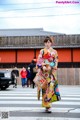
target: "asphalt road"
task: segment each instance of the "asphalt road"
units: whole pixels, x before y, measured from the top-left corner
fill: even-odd
[[[61,97],[61,101],[55,102],[52,105],[52,113],[47,113],[45,112],[45,108],[42,108],[41,105],[42,98],[41,97],[39,102],[37,99],[37,89],[29,88],[23,88],[20,86],[16,87],[18,88],[14,88],[11,86],[5,91],[0,91],[0,118],[3,120],[4,117],[4,119],[15,120],[28,120],[26,119],[33,120],[79,120],[80,118],[80,86],[61,86],[61,85],[59,86]],[[7,117],[6,115],[7,113]]]

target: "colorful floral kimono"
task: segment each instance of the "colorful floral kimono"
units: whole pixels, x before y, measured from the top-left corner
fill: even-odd
[[[34,81],[37,85],[38,87],[38,98],[39,100],[40,90],[42,90],[42,106],[48,108],[46,107],[51,107],[51,103],[55,101],[59,101],[60,99],[60,95],[58,87],[58,81],[56,77],[56,73],[58,61],[58,55],[56,49],[55,51],[52,47],[48,49],[45,49],[47,48],[41,49],[41,50],[37,60],[37,63],[38,73],[37,73],[35,78]],[[43,70],[43,67],[48,68],[45,70]]]

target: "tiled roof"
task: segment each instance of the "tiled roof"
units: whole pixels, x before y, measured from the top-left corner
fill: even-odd
[[[44,32],[43,28],[31,28],[29,29],[0,29],[0,36],[42,36],[55,35],[59,35],[62,33],[58,33],[45,31]]]

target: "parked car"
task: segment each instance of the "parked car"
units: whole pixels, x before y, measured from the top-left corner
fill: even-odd
[[[12,71],[6,70],[0,70],[0,89],[3,90],[7,89],[10,85],[14,85],[14,81],[15,79],[11,72]]]

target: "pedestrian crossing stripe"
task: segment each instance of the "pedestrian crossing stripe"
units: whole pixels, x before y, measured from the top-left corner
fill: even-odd
[[[64,118],[60,117],[54,117],[56,118],[52,117],[53,118],[49,117],[16,117],[18,118],[14,117],[10,117],[12,118],[9,118],[9,120],[17,120],[15,119],[20,120],[80,120],[80,118],[72,118],[62,117]]]
[[[41,101],[0,101],[0,104],[41,104],[43,102]],[[68,104],[73,105],[74,105],[74,102],[70,101],[68,102],[64,101],[66,102],[62,101],[59,101],[51,103],[53,104],[56,105],[54,104],[61,105],[70,105]],[[76,102],[75,106],[76,105],[80,105],[80,102]]]
[[[24,97],[23,95],[23,98],[21,94],[21,97],[16,97],[18,96],[14,97],[10,96],[12,97],[8,96],[10,97],[4,96],[6,97],[2,96],[4,97],[0,96],[0,102],[2,99],[7,100],[7,99],[14,100],[12,99],[16,100],[15,99],[21,100],[19,99],[24,100],[29,100],[27,99],[31,100],[29,99],[33,100],[31,99],[37,100],[37,96],[34,97],[34,96],[29,97],[31,96],[26,96]],[[74,95],[75,98],[74,99],[69,97],[65,97],[67,98],[61,96],[61,100],[67,100],[74,101],[75,102],[80,100],[80,98],[76,98]],[[42,99],[42,97],[39,98]]]
[[[37,94],[36,89],[30,89],[32,90],[28,89],[29,90],[25,89],[25,90],[21,92],[22,91],[16,91],[16,88],[14,93],[14,91],[1,91],[0,96],[0,112],[5,111],[3,112],[10,111],[8,112],[13,112],[14,114],[18,112],[25,113],[26,116],[22,119],[23,118],[20,118],[24,115],[20,114],[22,115],[19,117],[19,113],[18,116],[14,115],[14,117],[12,116],[9,117],[9,120],[15,120],[17,116],[17,119],[18,120],[18,118],[23,120],[23,119],[25,120],[27,119],[32,120],[78,120],[80,119],[80,94],[78,94],[79,92],[76,94],[71,93],[73,94],[68,93],[66,94],[61,94],[61,101],[55,102],[52,103],[52,112],[53,116],[47,118],[46,115],[40,117],[39,113],[44,113],[45,109],[46,108],[41,107],[42,101],[42,97],[41,97],[39,102],[37,99]],[[69,113],[69,114],[68,118],[66,118],[68,117],[64,115],[67,113]],[[39,115],[35,115],[36,112]],[[31,117],[31,113],[33,114]],[[62,117],[60,117],[61,115]],[[75,115],[75,119],[74,117]],[[65,119],[64,117],[65,116]],[[79,116],[79,119],[78,118]]]
[[[9,111],[18,111],[25,112],[23,111],[30,112],[44,112],[45,110],[45,108],[39,107],[26,107],[28,108],[20,107],[15,107],[17,108],[12,107],[8,108],[10,107],[6,107],[4,108],[2,107],[0,111],[6,111],[4,112]],[[74,108],[76,109],[72,108],[68,107],[70,108],[61,108],[57,107],[59,108],[52,108],[54,107],[51,108],[52,112],[59,112],[64,113],[70,111],[68,112],[75,113],[80,113],[80,109],[78,108]]]
[[[28,96],[33,96],[31,95],[36,96],[37,94],[37,92],[33,93],[34,92],[30,93],[25,92],[27,93],[19,93],[21,92],[17,93],[12,93],[14,92],[10,93],[0,93],[1,97],[2,96],[6,95],[5,96],[11,95],[10,96],[16,95],[14,96],[21,96],[19,95],[25,96],[23,95]],[[78,95],[69,94],[67,95],[62,95],[60,96],[67,97],[79,97],[80,99],[80,95],[76,94]]]

